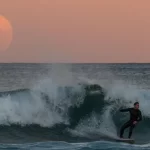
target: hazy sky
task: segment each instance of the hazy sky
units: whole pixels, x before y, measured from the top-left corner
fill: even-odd
[[[0,0],[0,14],[5,16],[11,23],[13,27],[13,40],[8,50],[4,52],[0,52],[0,62],[73,62],[150,62],[150,0]]]

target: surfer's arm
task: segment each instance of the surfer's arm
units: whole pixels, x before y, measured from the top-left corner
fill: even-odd
[[[130,111],[130,108],[126,108],[128,109],[120,109],[120,112],[126,112]]]
[[[138,122],[142,120],[142,115],[140,110],[139,112],[139,116],[137,120]]]

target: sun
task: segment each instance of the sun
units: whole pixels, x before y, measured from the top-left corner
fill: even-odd
[[[10,23],[4,16],[0,15],[0,52],[3,51],[7,50],[10,45],[12,41],[12,36],[13,32],[12,31],[12,27]]]

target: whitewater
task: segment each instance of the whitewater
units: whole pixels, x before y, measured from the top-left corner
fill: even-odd
[[[150,92],[149,94],[150,82],[149,78],[150,70],[150,64],[0,64],[0,130],[0,149],[80,149],[84,150],[89,149],[93,150],[98,149],[150,149],[150,110]],[[129,117],[128,113],[119,113],[120,108],[132,107],[135,101],[140,102],[140,109],[142,113],[143,119],[138,125],[133,132],[133,137],[135,140],[135,144],[118,143],[114,140],[118,137],[119,130],[121,126]],[[125,137],[128,133],[128,130],[125,131]]]

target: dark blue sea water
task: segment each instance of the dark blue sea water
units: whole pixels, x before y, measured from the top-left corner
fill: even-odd
[[[104,149],[108,150],[115,149],[122,150],[133,149],[150,149],[150,90],[150,64],[0,64],[0,149],[34,149],[42,150],[46,149],[85,150],[99,150]],[[135,144],[120,143],[116,141],[121,126],[129,117],[128,113],[119,113],[120,108],[132,107],[135,101],[140,101],[140,108],[144,119],[138,124],[133,133],[133,137],[135,140]],[[125,137],[128,133],[128,130],[125,131]]]

